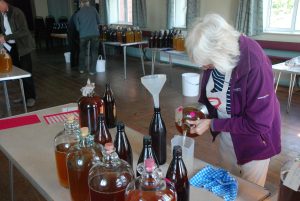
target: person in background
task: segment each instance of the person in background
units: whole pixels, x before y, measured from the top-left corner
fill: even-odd
[[[78,66],[79,60],[80,45],[79,44],[79,34],[76,28],[75,22],[75,18],[76,14],[77,13],[79,9],[75,11],[75,12],[71,17],[68,24],[68,39],[69,47],[71,55],[70,59],[71,61],[71,68],[74,68]]]
[[[99,40],[99,31],[98,26],[100,23],[100,18],[98,13],[95,7],[91,6],[89,0],[80,0],[80,9],[75,16],[75,24],[78,31],[79,32],[80,42],[79,65],[79,69],[80,73],[84,73],[85,69],[85,61],[86,61],[85,57],[88,46],[89,43],[90,45],[90,50],[89,48],[91,61],[88,63],[90,64],[89,69],[89,74],[93,76],[96,72],[96,63],[98,54]]]
[[[188,33],[185,44],[189,57],[197,64],[203,67],[204,71],[201,83],[201,90],[199,102],[205,104],[209,112],[209,119],[188,122],[193,125],[190,132],[201,135],[210,129],[213,136],[213,141],[218,135],[220,142],[219,149],[221,157],[221,166],[234,174],[259,185],[264,186],[266,179],[270,158],[281,152],[281,121],[279,104],[274,89],[272,67],[268,58],[257,42],[237,31],[231,26],[220,16],[216,14],[209,14],[202,19],[198,19]]]
[[[14,65],[26,71],[31,73],[32,77],[23,79],[25,96],[28,107],[34,107],[36,100],[36,96],[33,78],[32,65],[31,52],[35,49],[35,44],[27,25],[26,19],[23,13],[20,9],[8,4],[5,0],[0,0],[0,12],[1,32],[4,33],[0,35],[0,43],[7,47],[9,46],[12,47],[7,49],[12,59]],[[14,101],[17,102],[22,102],[22,98]]]

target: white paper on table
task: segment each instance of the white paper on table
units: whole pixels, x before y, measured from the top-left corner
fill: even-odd
[[[297,192],[299,188],[300,184],[300,161],[295,161],[287,175],[283,183],[284,185],[293,190]]]
[[[8,43],[3,43],[3,46],[6,48],[4,49],[8,49],[6,50],[10,52],[12,48]]]

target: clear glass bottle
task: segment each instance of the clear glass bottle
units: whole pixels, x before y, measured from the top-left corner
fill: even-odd
[[[117,131],[114,143],[114,145],[116,149],[116,153],[118,154],[119,158],[124,160],[126,161],[132,166],[133,164],[132,149],[129,141],[125,132],[125,126],[123,122],[118,122],[117,125]]]
[[[160,108],[154,108],[154,113],[152,119],[150,123],[149,130],[149,134],[151,137],[153,142],[155,142],[152,146],[160,165],[164,164],[166,161],[166,137],[167,133],[164,121],[163,120],[161,115]]]
[[[152,147],[152,141],[151,136],[144,136],[143,139],[143,148],[140,154],[137,165],[143,163],[146,159],[151,158],[153,158],[155,161],[157,166],[159,166],[159,162],[154,151]],[[137,173],[137,177],[141,175],[140,174],[137,170],[136,175]]]
[[[283,165],[283,166],[281,169],[281,173],[280,177],[281,179],[279,193],[278,197],[278,201],[299,201],[300,199],[300,186],[298,187],[298,191],[296,191],[288,187],[283,184],[285,180],[293,165],[296,163],[298,164],[298,170],[299,172],[300,158],[300,157],[299,157],[292,161],[289,161]]]
[[[134,174],[132,169],[130,165],[126,161],[119,159],[118,155],[115,151],[114,145],[111,143],[106,143],[104,148],[103,157],[102,161],[99,162],[93,166],[89,172],[89,176],[88,181],[91,201],[107,200],[118,201],[124,201],[126,187],[134,178]]]
[[[69,185],[67,174],[66,159],[66,155],[69,149],[73,146],[78,143],[79,140],[80,130],[78,122],[75,119],[74,115],[69,115],[64,123],[64,130],[57,134],[55,138],[54,137],[55,157],[56,161],[57,173],[60,185],[68,189]]]
[[[167,201],[176,201],[177,197],[176,192],[172,183],[166,181],[163,177],[160,169],[156,167],[154,159],[149,158],[143,163],[139,164],[137,168],[142,175],[131,182],[130,182],[126,189],[125,201],[139,201],[143,200],[148,201],[156,201],[160,200]]]
[[[99,115],[100,114],[104,114],[104,104],[102,99],[96,94],[94,90],[95,88],[95,84],[90,82],[89,78],[86,86],[81,89],[82,95],[78,102],[79,116],[80,123],[80,127],[88,127],[92,135],[94,135],[97,129],[97,119]]]
[[[114,96],[111,88],[109,83],[106,84],[106,89],[103,98],[102,98],[104,102],[105,119],[107,127],[110,128],[114,128],[116,125],[117,116],[116,109],[116,104]]]
[[[69,187],[72,201],[90,201],[88,185],[88,175],[89,171],[93,165],[100,161],[102,157],[102,146],[98,144],[94,143],[93,136],[90,135],[87,127],[81,128],[81,133],[80,140],[78,144],[70,148],[67,154],[67,167],[69,183]]]
[[[105,118],[103,114],[100,114],[98,117],[98,124],[96,133],[94,139],[95,142],[100,144],[104,146],[107,143],[112,142],[112,138],[105,121]]]
[[[168,179],[175,184],[175,187],[177,195],[177,201],[189,201],[189,197],[190,187],[188,178],[187,174],[188,175],[186,167],[182,158],[182,150],[181,146],[176,145],[173,149],[173,158],[171,162],[167,171],[166,178]]]

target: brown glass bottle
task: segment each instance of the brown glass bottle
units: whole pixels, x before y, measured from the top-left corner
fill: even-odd
[[[189,201],[189,190],[190,188],[187,174],[187,170],[183,160],[182,157],[182,150],[181,146],[174,146],[173,151],[173,158],[170,164],[167,172],[166,177],[168,179],[175,184],[175,188],[177,193],[177,201]]]
[[[151,34],[148,40],[149,46],[149,48],[154,48],[154,44],[153,46],[154,40],[154,35],[152,31]]]
[[[151,136],[144,136],[143,139],[143,148],[139,157],[137,165],[144,162],[147,158],[152,158],[154,159],[156,164],[158,165],[156,166],[159,166],[159,162],[152,147],[152,141]],[[137,170],[136,175],[137,173],[137,177],[141,175],[140,174]]]
[[[104,102],[105,120],[106,124],[108,128],[114,128],[116,125],[116,119],[117,121],[116,112],[116,106],[115,99],[113,95],[113,93],[111,89],[110,84],[106,84],[106,89],[103,98],[102,98]]]
[[[80,98],[78,102],[79,116],[80,127],[88,127],[91,134],[94,135],[97,129],[97,119],[99,115],[99,114],[103,114],[104,110],[104,105],[103,101],[99,96],[95,94],[94,89],[94,84],[92,83],[88,80],[88,82],[86,86],[82,88],[82,92],[83,91],[87,88],[87,92],[83,92],[83,96]]]
[[[115,148],[118,155],[120,159],[122,159],[126,161],[132,166],[133,164],[132,149],[129,141],[125,132],[125,127],[123,122],[118,122],[117,125],[117,131],[114,143]]]
[[[95,142],[100,144],[104,146],[107,143],[112,142],[112,138],[107,126],[105,122],[105,119],[103,114],[100,114],[98,118],[98,124],[96,133],[94,139]]]
[[[157,48],[158,46],[158,35],[157,31],[154,32],[153,41],[153,48]]]
[[[156,155],[160,165],[164,164],[166,161],[166,137],[167,133],[164,121],[163,120],[161,115],[160,108],[154,108],[154,114],[151,121],[149,128],[149,134],[151,137],[153,142],[153,149]]]

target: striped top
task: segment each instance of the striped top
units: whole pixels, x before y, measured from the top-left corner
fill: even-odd
[[[214,68],[212,72],[212,76],[214,84],[214,87],[211,92],[218,92],[222,91],[224,85],[225,79],[225,75],[221,74],[218,70]],[[230,91],[230,82],[229,85],[226,95],[226,110],[228,114],[231,114],[231,108]]]

